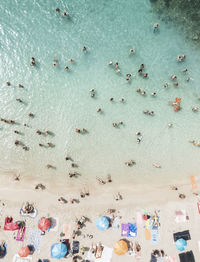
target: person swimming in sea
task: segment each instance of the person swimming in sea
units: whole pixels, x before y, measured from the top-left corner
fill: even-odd
[[[155,23],[153,29],[153,31],[155,34],[158,30],[159,24],[157,23]]]
[[[36,61],[34,57],[32,57],[31,61],[30,66],[35,66],[36,65]]]

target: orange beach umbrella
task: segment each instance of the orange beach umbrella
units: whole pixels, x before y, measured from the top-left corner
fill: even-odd
[[[18,253],[19,256],[22,257],[27,257],[30,253],[30,251],[28,247],[26,246],[22,247],[21,247]]]
[[[114,253],[118,255],[124,255],[128,250],[128,246],[127,242],[123,240],[120,240],[116,242],[114,248]]]
[[[51,225],[50,220],[44,217],[43,217],[39,220],[38,224],[38,228],[43,231],[44,231],[48,230]]]

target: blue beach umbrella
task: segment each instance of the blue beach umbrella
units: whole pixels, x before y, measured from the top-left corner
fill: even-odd
[[[108,229],[110,222],[108,217],[104,216],[100,217],[99,217],[96,222],[96,225],[98,229],[103,231],[107,229]]]
[[[181,238],[177,240],[176,243],[176,248],[180,251],[184,251],[186,249],[187,243],[183,238]]]
[[[56,258],[58,259],[62,258],[66,255],[67,251],[67,248],[65,244],[61,243],[56,243],[52,245],[51,248],[51,256],[52,258]]]

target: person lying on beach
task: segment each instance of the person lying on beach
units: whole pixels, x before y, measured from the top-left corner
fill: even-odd
[[[27,201],[22,209],[22,212],[28,214],[33,213],[34,212],[34,208],[33,204],[31,204],[28,202]]]
[[[41,184],[37,184],[35,187],[36,190],[39,189],[43,190],[47,188],[42,184],[40,183]]]
[[[96,179],[99,185],[100,184],[102,184],[100,185],[105,184],[105,180],[104,182],[101,178],[97,177],[96,178]]]
[[[61,203],[64,204],[68,203],[67,202],[67,200],[65,198],[61,197],[57,200]]]
[[[109,173],[106,178],[106,182],[108,183],[112,182],[111,175]]]
[[[81,229],[84,225],[87,219],[85,219],[87,218],[83,216],[79,219],[80,220],[76,219],[76,227],[77,229]]]
[[[161,168],[161,165],[157,164],[158,163],[153,163],[152,165],[157,168]]]
[[[131,161],[125,162],[126,167],[127,166],[131,166],[137,163],[133,160],[129,160]]]
[[[171,189],[173,190],[177,190],[179,189],[175,186],[171,186]]]
[[[181,199],[185,199],[187,197],[183,194],[179,194],[179,198]]]

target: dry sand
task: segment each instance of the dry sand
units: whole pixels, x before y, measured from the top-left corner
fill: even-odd
[[[20,181],[13,181],[12,176],[6,175],[2,175],[0,189],[0,227],[0,240],[5,240],[8,245],[7,254],[3,261],[10,262],[21,246],[26,245],[28,240],[28,231],[32,228],[37,228],[38,219],[43,216],[50,217],[59,217],[59,226],[57,232],[48,232],[42,237],[41,250],[39,254],[35,251],[32,261],[36,262],[38,258],[42,259],[47,258],[52,262],[58,260],[50,258],[50,248],[53,243],[59,242],[63,224],[69,224],[75,229],[75,219],[84,215],[89,218],[92,222],[86,222],[86,226],[81,231],[81,235],[75,238],[80,242],[80,247],[90,247],[92,242],[96,243],[100,242],[105,245],[112,248],[115,242],[121,238],[121,230],[115,231],[111,228],[104,232],[100,231],[96,228],[96,219],[101,215],[107,214],[107,208],[116,209],[116,215],[121,217],[121,223],[134,222],[137,211],[147,210],[152,215],[156,209],[160,217],[159,238],[157,245],[150,242],[144,239],[144,226],[138,228],[138,235],[136,239],[142,247],[142,253],[141,262],[149,262],[152,249],[163,249],[167,255],[175,256],[179,262],[178,253],[173,240],[173,233],[185,230],[190,230],[191,238],[188,242],[187,250],[193,250],[196,261],[200,261],[200,253],[198,249],[198,242],[200,239],[200,215],[197,208],[197,196],[192,193],[198,193],[198,189],[192,190],[191,184],[177,185],[178,191],[170,190],[170,185],[166,186],[130,185],[118,185],[114,182],[103,185],[94,184],[89,186],[90,195],[80,199],[80,189],[85,186],[78,184],[77,179],[72,180],[57,184],[53,182],[39,181],[22,177]],[[5,216],[12,216],[16,222],[18,220],[23,220],[19,213],[20,208],[25,201],[33,202],[38,211],[38,216],[34,219],[26,217],[26,222],[27,230],[24,242],[18,242],[13,238],[16,233],[3,230],[4,220]],[[189,215],[189,220],[183,223],[176,224],[174,211],[180,209],[185,209]],[[113,253],[112,260],[114,262],[125,261],[136,261],[135,258],[127,255],[122,256],[118,256]],[[61,196],[68,200],[72,197],[80,200],[80,203],[68,204],[62,204],[57,200]],[[42,191],[34,189],[35,185],[41,182],[46,185],[46,189]],[[117,202],[112,195],[119,191],[124,199]],[[185,194],[186,198],[181,200],[178,196],[181,193]],[[72,261],[72,258],[60,259],[60,261]],[[86,236],[88,234],[93,234],[93,240]],[[127,238],[132,241],[135,242],[135,238]],[[6,204],[3,207],[2,203]]]

